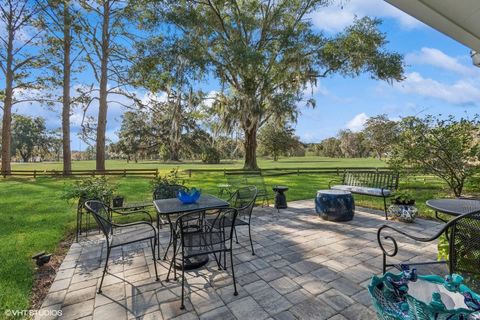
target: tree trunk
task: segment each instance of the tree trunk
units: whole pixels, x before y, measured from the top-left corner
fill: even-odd
[[[182,98],[180,92],[178,98],[173,107],[172,119],[171,126],[170,139],[169,143],[170,159],[172,161],[179,161],[180,159],[179,155],[179,151],[181,139],[181,131],[182,127],[181,122],[181,100]]]
[[[5,93],[3,109],[2,130],[2,137],[1,170],[3,175],[10,174],[11,170],[11,126],[12,116],[11,112],[13,101],[13,83],[14,79],[13,64],[13,44],[14,32],[11,28],[11,26],[8,26],[8,36],[5,79],[6,77]]]
[[[70,130],[70,116],[71,100],[70,93],[71,71],[70,53],[71,51],[71,31],[69,7],[68,2],[65,2],[63,15],[64,23],[64,41],[63,84],[63,95],[62,100],[63,104],[62,115],[62,132],[63,138],[62,142],[63,148],[63,171],[65,175],[70,175],[72,167],[71,162]]]
[[[99,97],[99,107],[97,128],[96,147],[96,170],[105,170],[105,147],[106,141],[105,141],[107,117],[107,112],[108,108],[107,101],[108,70],[109,44],[110,46],[109,31],[110,5],[109,1],[104,1],[103,8],[103,21],[102,30],[101,53],[101,61]]]
[[[250,126],[252,127],[246,126],[244,127],[244,131],[245,139],[244,143],[245,155],[245,161],[243,169],[246,170],[258,170],[257,159],[256,160],[257,141],[256,137],[257,133],[257,125]]]

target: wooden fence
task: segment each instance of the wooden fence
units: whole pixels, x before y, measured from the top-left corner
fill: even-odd
[[[72,170],[67,174],[60,170],[12,170],[8,173],[2,171],[1,174],[4,178],[8,176],[20,176],[37,178],[38,177],[54,177],[77,176],[93,176],[91,177],[100,176],[153,176],[158,177],[159,173],[158,167],[154,169],[117,169],[95,170]]]
[[[239,169],[187,169],[182,171],[189,177],[196,173],[223,173],[224,175],[231,174],[237,174],[241,175],[250,174],[260,174],[266,176],[273,176],[290,175],[294,174],[298,175],[303,174],[334,174],[338,175],[342,174],[346,171],[361,172],[371,172],[392,171],[388,168],[366,167],[342,167],[332,168],[318,167],[316,168],[269,168],[257,170],[256,171]]]

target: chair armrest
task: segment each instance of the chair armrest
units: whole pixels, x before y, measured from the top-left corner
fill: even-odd
[[[136,210],[126,211],[122,211],[114,209],[111,209],[112,212],[121,215],[127,215],[132,214],[143,213],[147,215],[148,215],[149,218],[151,223],[153,223],[153,219],[151,215],[148,211],[141,209],[143,210]]]
[[[330,180],[328,184],[328,188],[330,189],[333,182],[338,182],[343,181],[339,176],[338,178]]]
[[[111,224],[113,227],[117,227],[119,228],[135,226],[140,225],[147,225],[151,227],[155,234],[156,236],[156,232],[157,232],[155,228],[151,223],[144,221],[139,221],[141,222],[136,222],[124,224],[117,224],[112,222]]]

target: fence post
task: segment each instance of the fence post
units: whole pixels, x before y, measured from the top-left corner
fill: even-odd
[[[127,175],[127,171],[128,170],[124,169],[124,177],[128,176]]]
[[[34,178],[36,178],[36,172],[37,170],[35,168],[34,173]]]
[[[158,177],[159,173],[159,169],[157,168],[156,167],[155,176],[156,177]]]

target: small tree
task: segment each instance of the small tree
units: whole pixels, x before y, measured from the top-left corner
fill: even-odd
[[[271,122],[264,126],[260,131],[259,138],[260,144],[260,148],[267,154],[272,156],[274,161],[278,161],[279,156],[285,154],[297,145],[298,140],[294,134],[294,129],[287,125],[282,124],[278,124]]]
[[[381,160],[383,155],[387,153],[390,149],[394,140],[398,133],[398,128],[396,122],[388,119],[387,115],[383,114],[367,119],[365,126],[364,132],[369,142],[371,148],[376,154],[377,158]]]
[[[453,116],[443,119],[432,116],[426,116],[425,118],[409,117],[404,118],[399,124],[400,133],[394,145],[392,155],[389,161],[390,165],[395,168],[409,168],[424,173],[434,174],[446,182],[456,197],[461,196],[465,181],[475,173],[479,159],[480,144],[479,135],[479,122],[477,117],[470,119],[463,118],[456,120]]]
[[[35,150],[41,150],[48,151],[48,142],[47,132],[44,119],[39,117],[35,118],[21,115],[13,115],[12,128],[12,152],[16,150],[25,163],[26,162],[33,157]]]

